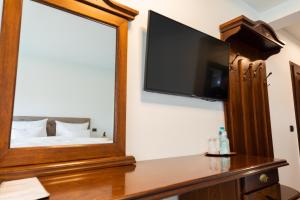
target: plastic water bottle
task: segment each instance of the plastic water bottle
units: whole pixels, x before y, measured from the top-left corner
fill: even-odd
[[[219,144],[218,142],[219,150],[219,154],[221,150],[221,142],[223,131],[225,131],[225,128],[224,127],[220,127],[219,130]]]
[[[220,148],[220,154],[229,154],[230,152],[229,140],[227,136],[227,132],[225,131],[224,127],[221,127],[220,130],[219,134]]]

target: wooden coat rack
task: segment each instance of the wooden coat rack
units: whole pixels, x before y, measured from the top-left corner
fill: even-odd
[[[221,39],[229,43],[231,47],[230,59],[229,86],[229,98],[225,105],[225,113],[226,127],[228,131],[232,150],[238,153],[250,155],[256,155],[273,157],[273,149],[269,109],[268,92],[267,87],[269,86],[268,79],[272,73],[266,74],[266,69],[265,60],[275,54],[279,53],[284,44],[283,42],[279,40],[274,30],[267,24],[262,21],[253,21],[244,16],[240,16],[230,21],[220,25]]]

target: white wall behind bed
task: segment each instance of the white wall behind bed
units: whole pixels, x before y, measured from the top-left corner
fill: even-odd
[[[114,70],[106,68],[79,66],[74,66],[74,64],[50,61],[47,63],[39,61],[36,57],[33,59],[29,58],[23,61],[22,67],[20,66],[17,72],[23,75],[17,79],[17,83],[14,111],[14,115],[19,116],[43,116],[66,117],[87,117],[92,119],[91,126],[98,129],[98,134],[102,134],[104,130],[112,137],[112,123],[113,113],[110,112],[114,102],[111,92],[114,86],[109,83],[114,79]],[[106,86],[111,85],[111,90]]]
[[[19,64],[18,73],[23,75],[18,76],[14,109],[14,116],[42,116],[65,117],[86,117],[92,119],[90,126],[98,129],[98,134],[102,134],[105,130],[112,139],[113,127],[113,113],[111,112],[114,100],[111,93],[114,89],[110,81],[114,80],[114,70],[109,68],[101,68],[97,66],[90,66],[76,65],[59,61],[50,60],[46,63],[36,58],[27,57],[22,59],[22,65]]]

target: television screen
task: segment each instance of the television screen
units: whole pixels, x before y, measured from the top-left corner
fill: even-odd
[[[203,98],[209,100],[226,100],[228,93],[229,59],[229,45],[222,41],[159,14],[149,10],[149,15],[147,41],[147,48],[145,76],[145,91],[155,92],[179,95]]]

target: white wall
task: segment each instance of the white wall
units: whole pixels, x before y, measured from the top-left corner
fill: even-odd
[[[218,127],[224,125],[224,113],[222,103],[217,102],[213,103],[197,99],[160,94],[143,92],[143,83],[145,56],[146,40],[146,34],[148,10],[153,10],[215,37],[219,38],[219,25],[242,14],[255,19],[255,12],[249,7],[239,1],[231,0],[213,0],[209,1],[205,0],[142,0],[119,0],[117,1],[136,9],[140,12],[134,21],[130,23],[129,28],[128,58],[127,109],[127,154],[135,156],[137,160],[143,160],[203,153],[207,150],[207,139],[217,134]]]
[[[61,61],[49,60],[42,58],[25,56],[21,54],[19,57],[19,61],[14,111],[14,116],[41,116],[64,117],[84,117],[91,118],[91,128],[98,128],[98,135],[101,136],[104,130],[111,139],[113,134],[114,108],[114,90],[115,70],[111,68],[106,68],[97,66],[75,65],[72,63],[65,63]]]
[[[282,184],[288,185],[297,189],[300,190],[300,164],[298,142],[296,126],[294,104],[291,78],[289,62],[290,61],[300,64],[300,42],[294,39],[285,31],[277,31],[281,40],[283,40],[286,44],[279,54],[270,58],[267,62],[267,67],[268,71],[273,73],[269,81],[271,85],[268,89],[269,93],[269,98],[271,119],[273,142],[275,157],[285,159],[290,163],[290,166],[281,168],[280,171],[280,180]],[[289,129],[290,124],[295,127],[295,132],[291,133]]]
[[[146,33],[148,14],[148,10],[151,9],[206,33],[219,38],[219,25],[242,14],[246,15],[252,18],[255,17],[251,10],[246,4],[242,4],[238,1],[230,0],[213,0],[209,1],[203,0],[145,0],[141,1],[137,0],[117,0],[119,2],[137,9],[140,13],[133,22],[130,23],[129,30],[128,61],[127,108],[127,153],[135,156],[137,160],[143,160],[159,158],[204,153],[207,149],[207,138],[217,135],[218,127],[224,125],[224,116],[222,103],[217,102],[213,103],[197,99],[167,95],[144,92],[143,87],[144,66],[145,60]]]

